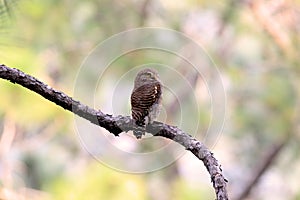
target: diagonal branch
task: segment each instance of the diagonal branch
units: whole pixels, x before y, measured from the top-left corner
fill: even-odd
[[[266,172],[274,163],[284,148],[286,146],[287,146],[291,138],[291,134],[288,134],[283,140],[272,145],[268,152],[266,156],[257,163],[259,163],[258,167],[254,171],[249,182],[247,183],[241,193],[235,198],[233,199],[237,200],[241,200],[246,199],[250,194],[252,190],[257,184],[260,180],[261,178]]]
[[[95,110],[73,99],[62,92],[54,89],[33,77],[24,73],[17,69],[8,67],[4,65],[0,65],[0,78],[8,80],[13,83],[16,83],[26,88],[39,94],[50,101],[65,109],[70,111],[79,116],[88,120],[92,123],[104,128],[116,136],[117,136],[122,132],[126,132],[135,129],[132,119],[128,116],[114,116],[102,113],[100,110]],[[227,200],[228,196],[226,188],[227,180],[223,177],[222,170],[216,159],[204,144],[192,137],[175,126],[168,125],[160,122],[154,122],[153,124],[146,127],[147,131],[155,136],[161,136],[177,142],[193,153],[198,159],[202,160],[210,175],[216,195],[217,200]]]

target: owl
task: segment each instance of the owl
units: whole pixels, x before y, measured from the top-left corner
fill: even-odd
[[[145,126],[152,123],[156,119],[159,114],[161,105],[162,93],[162,85],[160,81],[158,72],[153,69],[146,68],[140,71],[137,75],[134,82],[134,87],[131,96],[131,107],[132,117],[136,125],[140,127],[140,130],[134,130],[133,132],[136,138],[140,139],[145,133]]]

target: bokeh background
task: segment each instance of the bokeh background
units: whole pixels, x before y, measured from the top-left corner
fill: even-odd
[[[204,47],[220,71],[226,95],[226,115],[222,133],[214,145],[210,145],[211,150],[222,165],[225,177],[229,180],[228,187],[230,199],[300,199],[299,118],[299,108],[298,104],[300,65],[300,0],[283,0],[205,1],[193,0],[183,1],[161,0],[125,0],[121,1],[97,0],[82,1],[78,0],[1,0],[0,5],[0,62],[10,67],[16,67],[36,77],[53,87],[72,96],[77,73],[84,59],[97,45],[112,35],[129,29],[147,26],[172,29],[183,33]],[[183,155],[170,165],[155,172],[140,174],[126,173],[112,168],[93,158],[82,145],[76,131],[73,115],[34,93],[4,80],[0,81],[0,199],[126,199],[155,199],[159,200],[178,199],[214,199],[215,197],[210,178],[201,161],[188,152]],[[198,140],[204,139],[201,135],[210,125],[210,101],[203,77],[178,61],[171,67],[187,78],[201,109],[197,120],[192,115],[181,120],[191,123],[200,121]],[[111,89],[109,79],[117,79],[130,70],[135,62],[150,61],[137,52],[129,58],[119,59],[116,63],[105,75],[106,80],[98,92],[92,91],[99,103],[91,106],[106,111],[111,109],[111,105],[106,95]],[[154,149],[170,141],[161,138],[142,144],[127,133],[116,139],[103,129],[99,129],[99,134],[105,134],[115,142],[132,150],[141,148]],[[168,94],[164,100],[164,108],[161,119],[172,124],[177,124],[178,116],[178,102]],[[128,91],[118,97],[124,96],[123,107],[114,110],[115,114],[130,114]],[[191,94],[178,84],[175,86],[177,95],[189,98]],[[189,101],[181,101],[180,107],[184,110],[188,110],[190,105]],[[161,155],[160,159],[172,157],[174,152],[170,151],[165,155]],[[165,55],[157,54],[155,62],[165,59]],[[124,86],[129,92],[132,88],[132,81]],[[188,46],[182,50],[187,54],[192,53]],[[111,157],[108,151],[106,160]],[[133,79],[133,73],[127,80]]]

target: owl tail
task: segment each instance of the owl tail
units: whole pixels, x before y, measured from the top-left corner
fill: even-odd
[[[144,134],[145,136],[146,129],[145,125],[141,126],[138,126],[138,125],[134,127],[133,133],[137,139],[141,139]]]

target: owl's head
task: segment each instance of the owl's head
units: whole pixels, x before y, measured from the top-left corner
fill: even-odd
[[[147,69],[140,70],[135,79],[135,86],[136,88],[141,86],[145,84],[148,84],[156,82],[160,82],[159,76],[158,72],[154,69],[146,68]]]

